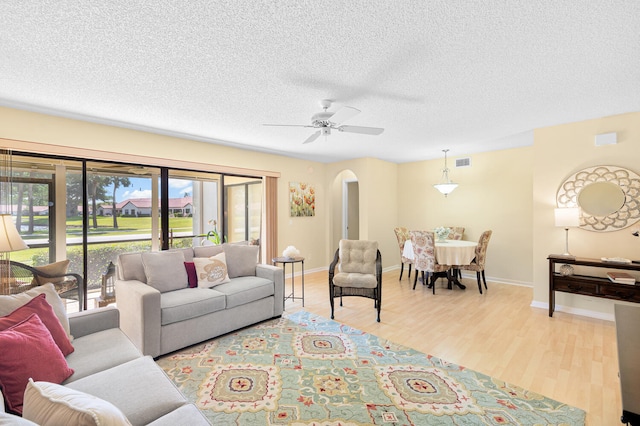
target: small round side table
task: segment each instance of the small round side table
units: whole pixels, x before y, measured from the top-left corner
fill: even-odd
[[[304,307],[304,257],[297,257],[293,258],[287,257],[275,257],[271,260],[274,266],[278,263],[282,263],[285,277],[286,277],[286,265],[289,264],[291,265],[291,293],[288,295],[285,294],[283,302],[283,306],[287,299],[295,300],[299,298],[302,302],[302,307]],[[301,263],[302,275],[301,274],[302,293],[302,297],[295,297],[295,282],[294,267],[295,263]]]

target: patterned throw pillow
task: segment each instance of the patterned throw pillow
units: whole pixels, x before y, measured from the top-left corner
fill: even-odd
[[[217,255],[207,258],[201,258],[195,257],[194,260],[198,281],[198,288],[210,288],[219,284],[230,282],[226,261],[225,253],[221,253]]]

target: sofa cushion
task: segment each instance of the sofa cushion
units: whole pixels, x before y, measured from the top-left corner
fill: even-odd
[[[135,425],[146,425],[185,404],[186,400],[151,357],[145,356],[119,365],[68,384],[66,386],[98,397],[109,402],[119,408],[131,423]]]
[[[170,291],[188,287],[188,277],[184,265],[184,254],[179,251],[162,251],[160,252],[150,252],[142,253],[142,261],[146,277],[146,283],[161,292]]]
[[[200,410],[198,410],[194,404],[186,404],[158,419],[148,425],[149,426],[166,426],[187,425],[191,426],[204,425],[210,425],[210,423],[204,416]]]
[[[40,294],[45,294],[46,301],[51,305],[56,315],[70,340],[73,340],[70,331],[69,324],[64,303],[56,291],[53,284],[49,283],[42,286],[35,287],[25,292],[13,295],[6,295],[0,296],[0,316],[4,316],[9,314],[32,299]]]
[[[198,288],[209,288],[224,283],[229,282],[229,276],[224,252],[208,258],[194,258],[194,263],[198,280],[197,284]]]
[[[142,253],[136,252],[138,253],[126,253],[118,255],[118,266],[117,270],[119,279],[126,280],[137,280],[146,283],[146,276],[142,260]]]
[[[7,408],[16,413],[22,413],[23,395],[28,382],[29,378],[57,383],[61,383],[73,373],[48,330],[36,314],[31,314],[27,319],[7,329],[0,332],[0,347],[2,351],[0,358],[0,388],[5,397]]]
[[[175,248],[168,250],[171,251],[175,251],[183,253],[185,261],[186,262],[190,262],[192,261],[194,256],[192,247],[187,247],[185,248]]]
[[[121,411],[112,404],[95,396],[52,383],[30,380],[25,390],[24,399],[23,417],[44,426],[71,425],[122,426],[131,424]]]
[[[168,292],[162,293],[161,298],[161,324],[165,325],[201,316],[206,314],[225,309],[226,305],[225,296],[215,290],[199,288],[189,288]]]
[[[194,257],[209,257],[217,255],[223,252],[224,250],[222,245],[211,245],[207,246],[197,246],[193,248],[194,253]]]
[[[252,276],[254,277],[240,277],[232,279],[230,283],[222,284],[215,287],[215,291],[218,291],[226,296],[226,307],[227,309],[242,305],[257,300],[274,295],[274,283],[270,280],[263,278]]]
[[[96,332],[74,339],[73,343],[75,351],[66,358],[69,367],[74,370],[74,374],[69,377],[63,384],[67,384],[93,374],[113,367],[128,361],[138,358],[142,356],[140,352],[124,333],[118,328],[112,328]]]
[[[4,330],[26,319],[32,314],[37,314],[39,318],[51,334],[56,344],[65,356],[75,351],[68,337],[59,320],[56,316],[51,305],[45,299],[45,294],[40,294],[8,315],[0,318],[0,330]]]
[[[227,244],[223,244],[223,248],[226,256],[229,275],[230,278],[233,278],[245,276],[255,276],[257,272],[255,272],[258,261],[259,246]]]

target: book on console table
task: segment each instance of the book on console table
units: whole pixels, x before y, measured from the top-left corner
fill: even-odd
[[[623,272],[607,272],[607,276],[611,281],[615,283],[630,284],[635,284],[636,280],[633,276],[627,273]]]

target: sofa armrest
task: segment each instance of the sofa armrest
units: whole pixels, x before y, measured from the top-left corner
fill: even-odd
[[[256,268],[256,276],[274,281],[274,296],[276,302],[274,308],[274,317],[281,316],[284,310],[284,272],[282,268],[271,265],[262,264],[258,264]]]
[[[115,284],[118,310],[120,311],[120,328],[144,355],[149,355],[155,358],[160,355],[161,312],[160,291],[138,280],[116,280]]]
[[[118,328],[120,319],[119,311],[114,305],[100,308],[72,313],[68,314],[69,323],[71,334],[75,338],[84,336],[112,328]]]

